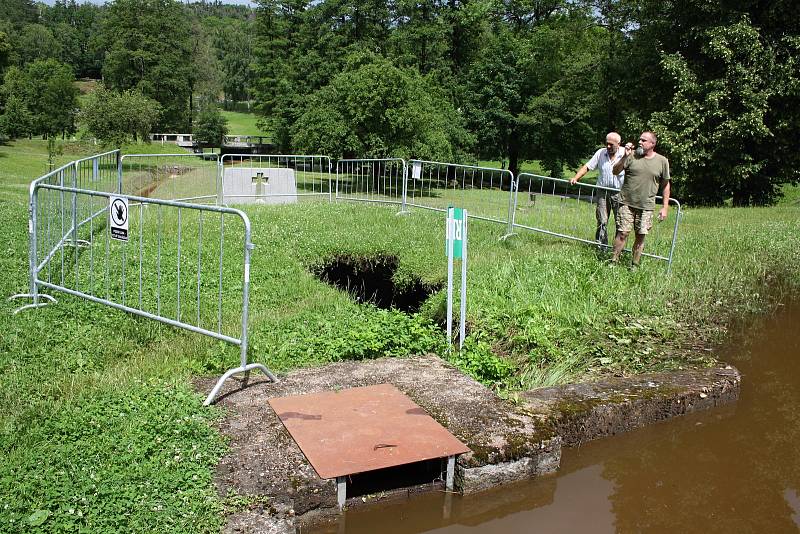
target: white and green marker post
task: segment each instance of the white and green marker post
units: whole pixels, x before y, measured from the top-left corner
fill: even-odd
[[[447,213],[446,236],[446,248],[448,263],[447,301],[447,333],[448,343],[452,344],[453,283],[454,259],[461,259],[461,282],[459,340],[459,351],[463,346],[465,334],[466,298],[467,248],[467,223],[468,217],[467,210],[460,208],[448,207]]]

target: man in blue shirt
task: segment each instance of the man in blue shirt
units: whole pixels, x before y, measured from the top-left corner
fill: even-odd
[[[599,169],[599,175],[596,184],[606,189],[597,189],[596,194],[597,201],[596,212],[597,225],[595,239],[600,245],[608,246],[607,226],[609,216],[613,208],[615,220],[615,225],[618,224],[619,190],[621,189],[624,179],[624,170],[614,175],[613,168],[614,164],[624,156],[626,150],[620,146],[621,136],[615,132],[609,132],[606,137],[606,146],[596,151],[592,158],[577,171],[574,177],[570,180],[570,184],[575,184],[590,170]]]

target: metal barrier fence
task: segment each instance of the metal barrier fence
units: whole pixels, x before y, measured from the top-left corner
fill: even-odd
[[[221,186],[218,198],[218,204],[236,204],[259,203],[271,204],[294,203],[302,199],[324,198],[330,201],[333,197],[331,158],[326,156],[308,155],[236,155],[226,154],[220,158],[220,178]]]
[[[590,184],[579,183],[572,185],[567,180],[526,173],[521,173],[517,180],[517,192],[515,204],[514,227],[538,232],[561,238],[597,245],[595,238],[596,224],[595,212],[597,200],[601,195],[618,193],[617,190]],[[671,197],[669,203],[674,208],[663,222],[655,222],[646,239],[644,256],[666,261],[669,269],[671,267],[681,214],[681,204]],[[608,230],[610,246],[613,242],[615,224],[613,211],[609,219]],[[663,199],[657,196],[657,204]]]
[[[12,295],[9,299],[31,299],[32,303],[18,308],[15,313],[25,309],[39,307],[57,301],[53,296],[39,293],[36,282],[37,258],[42,257],[48,260],[65,247],[73,247],[86,246],[86,242],[78,238],[78,230],[96,215],[84,206],[79,205],[75,196],[60,194],[57,200],[61,207],[62,218],[58,227],[52,226],[50,219],[44,224],[39,222],[42,216],[36,196],[39,186],[48,185],[86,187],[102,191],[114,192],[120,190],[119,169],[119,149],[74,161],[49,172],[31,183],[29,187],[29,215],[28,222],[29,244],[29,293]],[[59,233],[58,239],[54,244],[50,244],[50,236]],[[46,236],[42,234],[46,230]]]
[[[506,225],[506,235],[511,235],[513,227],[514,175],[508,170],[494,168],[417,160],[410,160],[411,170],[406,187],[406,205],[440,211],[445,211],[449,205],[467,208],[471,219],[480,219]]]
[[[341,159],[336,162],[336,176],[335,199],[340,200],[351,200],[395,204],[401,204],[401,211],[405,211],[407,166],[405,160],[397,158],[385,159]]]
[[[240,346],[240,366],[226,371],[204,402],[211,403],[226,380],[234,374],[259,369],[274,381],[274,376],[263,364],[247,362],[251,231],[249,218],[241,210],[119,193],[125,183],[122,160],[117,150],[106,154],[73,162],[49,173],[32,183],[30,190],[30,293],[11,298],[30,297],[34,302],[17,310],[45,305],[43,300],[56,301],[52,296],[40,293],[41,289],[55,290]],[[118,198],[127,202],[127,240],[113,239],[109,223],[110,201]]]
[[[219,177],[219,154],[184,154],[141,154],[125,155],[121,157],[122,193],[151,198],[197,203],[216,203],[221,189]]]
[[[205,401],[209,405],[230,376],[259,368],[273,381],[277,379],[263,364],[247,362],[251,231],[249,218],[242,211],[222,206],[224,202],[241,203],[254,202],[273,203],[296,202],[300,197],[338,199],[397,204],[446,212],[450,204],[468,209],[472,218],[505,225],[507,235],[520,228],[595,245],[595,205],[598,195],[612,190],[589,184],[571,185],[565,180],[525,173],[516,180],[509,170],[417,160],[411,160],[411,170],[403,159],[357,159],[337,161],[335,190],[330,157],[322,156],[225,156],[187,154],[165,155],[150,154],[121,156],[118,150],[75,161],[50,172],[31,183],[29,211],[29,293],[11,296],[33,300],[16,311],[42,306],[56,300],[39,289],[56,290],[240,346],[240,366],[229,370],[221,377]],[[681,204],[672,198],[671,223],[657,224],[648,237],[645,255],[671,264],[681,215]],[[122,198],[128,205],[128,241],[111,238],[108,206],[113,198]],[[209,206],[187,201],[217,202]]]

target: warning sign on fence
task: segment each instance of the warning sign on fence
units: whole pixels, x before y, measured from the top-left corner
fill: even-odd
[[[112,197],[109,198],[110,230],[111,238],[123,241],[128,241],[128,199],[124,197]]]

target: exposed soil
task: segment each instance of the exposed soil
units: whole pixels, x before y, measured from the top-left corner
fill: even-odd
[[[441,288],[441,284],[428,284],[416,277],[401,286],[395,283],[394,277],[399,265],[399,259],[394,255],[353,256],[344,254],[335,256],[311,267],[311,272],[321,280],[349,293],[353,299],[360,303],[371,303],[383,309],[395,309],[405,312],[416,312],[429,296]]]

